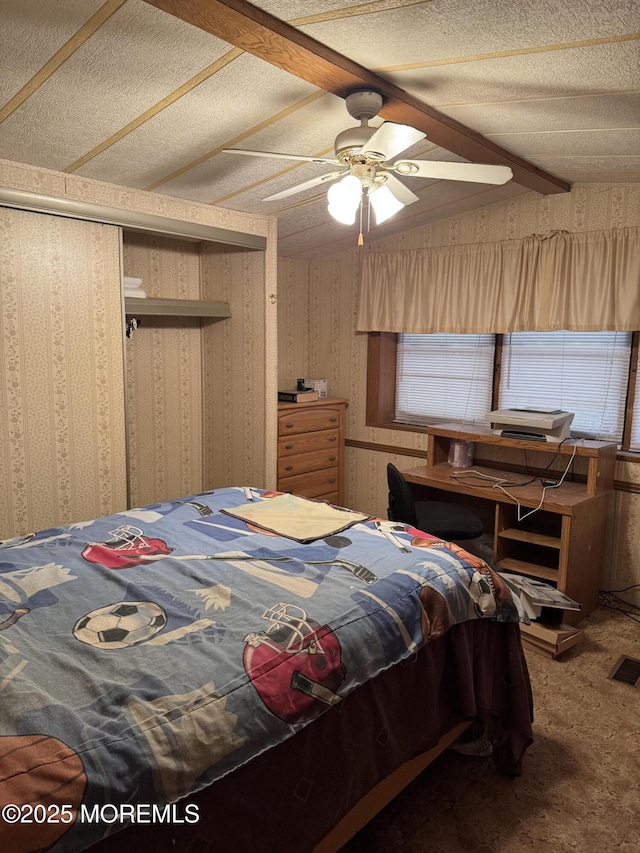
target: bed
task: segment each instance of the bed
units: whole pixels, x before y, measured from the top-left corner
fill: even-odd
[[[19,853],[52,848],[59,853],[93,850],[258,851],[279,847],[296,853],[333,851],[472,721],[482,725],[500,770],[517,776],[531,738],[531,693],[519,635],[517,600],[488,566],[459,547],[414,529],[301,498],[247,487],[221,489],[0,542],[0,849]]]

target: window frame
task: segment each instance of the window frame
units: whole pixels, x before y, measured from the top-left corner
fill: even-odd
[[[389,332],[368,332],[367,356],[366,426],[423,433],[428,432],[428,426],[416,424],[402,424],[394,422],[395,410],[397,347],[398,334]],[[629,380],[626,394],[622,447],[617,454],[618,461],[640,462],[640,452],[628,450],[632,426],[631,421],[635,400],[640,339],[640,331],[633,331],[632,336],[631,351],[629,365]],[[503,343],[503,334],[496,334],[495,340],[492,403],[493,409],[497,408],[501,370]]]

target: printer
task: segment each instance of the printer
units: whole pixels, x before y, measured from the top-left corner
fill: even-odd
[[[489,413],[492,429],[495,434],[505,437],[531,441],[558,443],[570,438],[570,426],[575,414],[557,409],[525,408],[506,409],[494,410]]]

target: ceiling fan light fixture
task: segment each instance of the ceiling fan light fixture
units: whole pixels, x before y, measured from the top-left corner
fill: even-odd
[[[353,225],[356,220],[357,207],[353,208],[340,207],[339,205],[329,203],[328,207],[328,211],[333,218],[333,219],[342,224],[347,225]]]
[[[382,185],[369,189],[369,198],[375,214],[376,224],[380,225],[391,217],[405,206],[402,202],[395,197],[388,187]]]
[[[347,175],[345,178],[330,187],[327,194],[328,200],[328,211],[332,217],[343,224],[353,224],[355,221],[356,213],[360,205],[362,196],[362,185],[359,179],[352,175]]]

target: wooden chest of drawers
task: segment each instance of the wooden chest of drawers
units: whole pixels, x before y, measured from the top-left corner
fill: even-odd
[[[278,490],[325,500],[342,506],[344,498],[344,439],[346,398],[328,398],[309,403],[279,403],[278,408]]]

